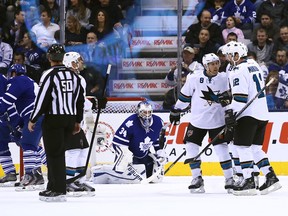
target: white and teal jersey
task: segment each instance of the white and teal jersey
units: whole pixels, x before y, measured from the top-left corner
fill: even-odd
[[[233,68],[229,73],[229,81],[233,97],[232,102],[229,106],[229,108],[232,108],[234,112],[239,112],[251,99],[255,97],[260,90],[265,86],[264,78],[262,69],[257,62],[251,59],[248,59],[243,62]],[[265,92],[262,92],[240,116],[240,118],[244,116],[250,116],[256,119],[261,120],[268,120],[268,111]]]
[[[186,82],[182,88],[178,99],[175,105],[175,109],[185,109],[189,105],[191,100],[191,115],[190,122],[193,126],[204,129],[212,129],[224,126],[225,123],[224,118],[224,108],[220,104],[218,98],[218,94],[228,90],[228,82],[226,73],[218,73],[216,76],[210,77],[207,75],[206,71],[201,72],[203,73],[192,74],[187,78]]]

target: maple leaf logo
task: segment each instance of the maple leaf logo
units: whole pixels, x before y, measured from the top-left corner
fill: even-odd
[[[133,120],[129,120],[129,122],[128,120],[126,124],[125,124],[128,129],[130,127],[133,126]]]
[[[151,142],[151,138],[147,136],[144,140],[144,142],[140,142],[139,146],[140,150],[144,152],[148,150],[151,146],[153,142],[152,140]]]

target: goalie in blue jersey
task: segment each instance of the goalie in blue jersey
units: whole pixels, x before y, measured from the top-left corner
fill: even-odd
[[[153,114],[152,115],[153,110],[151,105],[147,102],[140,102],[137,107],[137,112],[128,117],[120,126],[116,132],[112,142],[115,153],[115,158],[113,166],[104,166],[100,169],[94,170],[93,177],[93,183],[139,183],[143,181],[152,182],[160,182],[163,178],[164,173],[162,168],[167,161],[167,157],[164,148],[165,137],[159,136],[162,128],[163,128],[163,122],[161,118]]]

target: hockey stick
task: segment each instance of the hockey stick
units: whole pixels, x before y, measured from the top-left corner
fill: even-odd
[[[213,144],[218,140],[219,136],[221,136],[224,132],[226,128],[225,126],[205,147],[193,158],[186,159],[184,162],[184,164],[191,163],[195,161],[198,158]],[[263,92],[266,88],[267,87],[276,79],[272,78],[255,96],[237,113],[235,117],[236,119],[252,104],[259,95],[263,93]]]
[[[85,166],[83,171],[76,176],[73,177],[69,179],[66,179],[66,183],[69,184],[70,184],[80,178],[86,175],[86,174],[88,167],[92,150],[93,145],[95,136],[96,135],[96,131],[98,124],[99,119],[101,111],[101,108],[98,107],[98,110],[95,123],[94,126],[92,135],[91,140],[87,157]],[[102,93],[102,97],[106,96],[105,95],[105,93],[111,69],[111,64],[109,64],[107,68],[106,76],[105,79],[104,88]]]
[[[186,153],[186,151],[185,151],[171,164],[170,165],[166,170],[165,169],[164,175],[179,161]]]

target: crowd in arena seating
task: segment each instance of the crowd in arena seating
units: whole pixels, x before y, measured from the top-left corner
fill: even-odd
[[[51,44],[60,42],[61,36],[60,28],[65,27],[65,42],[66,50],[80,52],[88,69],[101,76],[105,76],[107,64],[112,64],[112,78],[118,78],[117,69],[121,58],[126,55],[125,50],[129,45],[133,32],[132,24],[134,16],[139,15],[131,12],[138,12],[140,0],[67,0],[67,8],[65,16],[66,22],[62,26],[60,22],[60,0],[37,0],[33,1],[13,0],[2,0],[0,4],[0,34],[1,38],[0,61],[0,73],[5,74],[10,65],[18,61],[25,65],[29,76],[37,82],[39,81],[41,74],[49,65],[46,59],[46,50]],[[283,90],[280,97],[276,87],[280,82],[283,89],[288,84],[288,0],[206,0],[205,6],[198,12],[198,21],[182,31],[185,39],[185,44],[193,48],[195,56],[193,60],[201,63],[202,56],[211,52],[221,55],[221,46],[232,40],[242,41],[247,45],[250,54],[264,69],[267,77],[276,76],[278,81],[273,87],[274,90],[269,89],[269,110],[283,110],[288,109],[288,94]],[[199,4],[203,2],[198,0]]]

